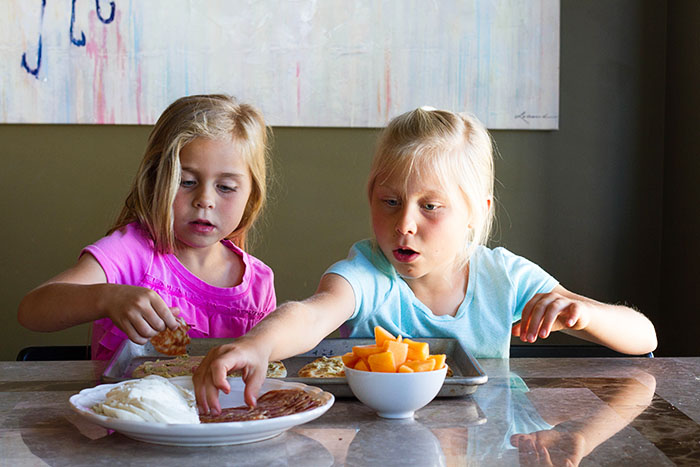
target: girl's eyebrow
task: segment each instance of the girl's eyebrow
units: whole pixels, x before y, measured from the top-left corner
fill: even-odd
[[[217,178],[245,178],[246,173],[240,172],[222,172],[217,174]],[[195,174],[199,174],[200,172],[193,168],[185,166],[181,166],[182,171],[186,171]]]

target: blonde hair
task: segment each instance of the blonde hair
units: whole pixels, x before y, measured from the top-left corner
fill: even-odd
[[[444,188],[448,189],[456,186],[463,195],[471,217],[470,224],[465,226],[465,246],[458,260],[465,266],[478,246],[487,243],[493,222],[494,210],[486,200],[493,200],[494,180],[493,143],[489,133],[480,121],[473,115],[423,107],[405,113],[393,119],[380,135],[368,179],[367,189],[370,200],[375,186],[393,175],[407,181],[410,175],[433,174],[440,180]]]
[[[194,95],[180,98],[167,107],[158,120],[150,134],[144,155],[131,188],[121,212],[108,234],[134,221],[147,230],[154,242],[156,250],[162,253],[173,253],[175,248],[175,239],[173,227],[173,203],[181,181],[180,152],[184,146],[196,138],[221,139],[231,138],[239,146],[250,171],[252,184],[251,192],[239,225],[225,237],[244,250],[249,231],[261,213],[267,196],[267,173],[269,164],[268,147],[268,129],[261,113],[251,105],[240,103],[229,95],[212,94],[208,95]]]

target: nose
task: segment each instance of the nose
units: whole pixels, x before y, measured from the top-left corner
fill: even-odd
[[[415,234],[417,229],[417,225],[414,214],[409,207],[404,207],[398,214],[395,227],[396,230],[400,235]]]
[[[197,208],[201,208],[206,209],[214,207],[214,197],[212,191],[205,186],[201,186],[201,187],[195,194],[193,201],[193,206]]]

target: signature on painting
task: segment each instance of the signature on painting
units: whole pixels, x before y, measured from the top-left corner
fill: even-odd
[[[38,76],[41,65],[42,53],[42,33],[46,0],[41,0],[40,22],[38,42],[37,46],[36,61],[35,66],[30,66],[27,60],[27,52],[22,54],[21,66],[26,72],[38,79]],[[72,0],[71,5],[71,20],[69,30],[70,39],[72,44],[78,47],[85,46],[86,42],[85,34],[81,30],[80,38],[76,38],[74,31],[75,15],[75,6],[76,0]],[[97,16],[103,24],[109,24],[114,20],[115,10],[115,1],[109,1],[110,12],[108,16],[104,16],[100,4],[100,0],[95,0],[95,5]]]
[[[557,119],[559,117],[556,115],[550,115],[546,113],[538,115],[529,113],[526,111],[522,112],[514,116],[515,119],[524,121],[525,123],[529,125],[531,120],[553,119]]]

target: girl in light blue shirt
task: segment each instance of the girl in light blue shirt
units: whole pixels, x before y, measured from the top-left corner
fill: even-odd
[[[655,328],[643,314],[625,306],[604,304],[568,291],[536,265],[503,249],[491,250],[485,247],[494,215],[493,196],[494,176],[492,139],[482,124],[473,116],[421,107],[393,119],[381,134],[369,176],[368,191],[374,239],[353,245],[349,258],[334,265],[323,275],[316,293],[305,301],[285,303],[242,338],[211,350],[194,375],[195,392],[201,413],[219,412],[218,390],[230,391],[225,373],[232,369],[244,369],[246,403],[253,405],[264,380],[268,361],[283,359],[308,351],[343,324],[342,335],[370,337],[376,324],[396,334],[413,337],[455,337],[477,357],[507,357],[511,334],[529,342],[548,337],[552,331],[562,331],[627,354],[644,354],[656,349]]]

